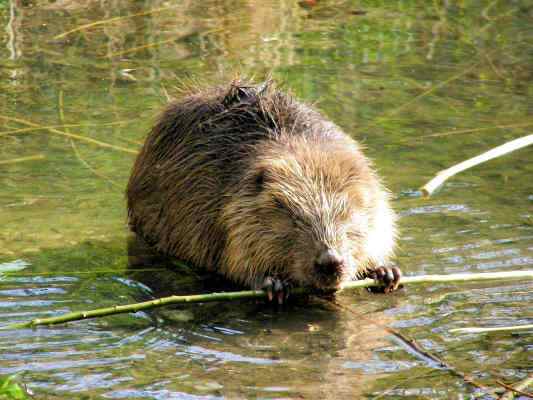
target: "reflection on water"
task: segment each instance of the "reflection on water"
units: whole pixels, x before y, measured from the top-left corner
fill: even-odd
[[[168,293],[212,292],[221,282],[181,271],[127,270],[124,189],[134,156],[157,112],[185,81],[225,79],[239,72],[261,79],[270,73],[303,100],[314,103],[333,120],[364,143],[395,196],[402,233],[398,260],[407,274],[500,271],[533,267],[532,193],[528,177],[532,175],[531,150],[527,148],[460,175],[445,185],[438,195],[428,200],[417,197],[417,188],[439,170],[530,131],[533,124],[531,102],[533,10],[527,1],[453,4],[449,2],[259,1],[84,2],[69,0],[55,2],[0,0],[0,141],[0,161],[22,159],[0,165],[0,269],[24,268],[0,279],[0,324],[72,311],[138,301]],[[187,399],[236,398],[458,398],[482,392],[393,339],[384,328],[393,326],[480,383],[495,388],[495,381],[516,382],[531,373],[531,334],[451,335],[447,330],[468,325],[497,326],[532,322],[533,284],[517,281],[485,284],[442,284],[409,289],[391,296],[347,292],[337,297],[342,308],[313,299],[278,311],[253,303],[211,304],[163,309],[32,330],[0,331],[0,374],[22,373],[21,377],[35,392],[52,398]]]

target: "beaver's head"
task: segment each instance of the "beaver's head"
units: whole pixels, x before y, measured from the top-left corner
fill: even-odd
[[[352,279],[369,265],[385,262],[392,250],[394,234],[394,216],[388,205],[387,196],[367,160],[352,140],[332,141],[291,137],[286,140],[282,139],[258,146],[247,169],[245,178],[229,199],[222,214],[222,223],[227,231],[227,240],[223,272],[232,278],[252,285],[265,276],[278,276],[300,285],[322,288],[337,288],[341,282]]]

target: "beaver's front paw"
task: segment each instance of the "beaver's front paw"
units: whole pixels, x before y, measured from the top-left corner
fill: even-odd
[[[260,287],[262,290],[266,291],[268,300],[270,302],[274,302],[281,305],[288,299],[290,292],[291,285],[289,281],[280,279],[276,277],[267,276],[262,283]]]
[[[398,289],[400,287],[401,271],[398,267],[394,266],[381,266],[369,272],[365,275],[381,284],[379,285],[381,286],[368,288],[371,292],[379,292],[388,293]]]

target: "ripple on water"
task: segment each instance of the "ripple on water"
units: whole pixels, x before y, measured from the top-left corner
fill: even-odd
[[[79,281],[79,277],[63,276],[10,276],[3,278],[3,282],[11,282],[19,284],[23,283],[24,284],[39,284],[58,283],[56,282],[63,283],[73,283]]]
[[[65,374],[57,374],[56,376],[61,379],[64,383],[54,385],[51,389],[58,392],[81,392],[90,390],[96,387],[103,389],[113,387],[125,382],[129,382],[135,379],[132,377],[114,377],[112,373],[82,374],[67,373]]]
[[[131,390],[125,389],[127,390],[118,390],[102,395],[106,398],[117,399],[133,399],[137,398],[159,400],[220,400],[225,398],[223,396],[205,395],[195,395],[182,392],[174,392],[167,389],[152,390],[150,389],[139,389]]]
[[[176,352],[176,355],[185,355],[197,359],[204,359],[207,361],[230,362],[249,363],[259,365],[270,365],[282,363],[282,360],[277,360],[253,357],[245,356],[225,351],[219,351],[198,346],[187,346],[181,351]]]
[[[390,373],[413,368],[420,364],[416,362],[406,361],[387,361],[376,359],[368,360],[363,362],[349,361],[342,364],[343,368],[355,370],[359,370],[365,373],[370,374]]]
[[[71,303],[71,301],[65,300],[61,301],[41,300],[32,300],[30,301],[0,301],[0,308],[5,308],[10,310],[28,307],[50,307],[58,303]]]
[[[34,361],[25,363],[21,365],[17,365],[10,367],[0,367],[0,374],[13,374],[24,371],[31,372],[50,372],[62,370],[68,370],[85,368],[104,367],[108,368],[111,366],[123,366],[127,361],[138,360],[142,360],[145,356],[141,354],[134,354],[129,356],[123,357],[94,358],[90,359],[74,359],[70,360],[57,359],[53,360],[49,359],[45,362],[38,362]],[[63,357],[69,353],[67,352]]]
[[[63,288],[57,287],[42,287],[40,288],[28,288],[6,289],[0,290],[0,296],[22,297],[41,296],[45,296],[57,294],[61,295],[68,292]]]
[[[406,217],[414,215],[427,214],[441,214],[446,212],[450,212],[471,213],[472,211],[467,205],[463,204],[441,204],[439,205],[431,205],[415,207],[400,212],[400,217]]]

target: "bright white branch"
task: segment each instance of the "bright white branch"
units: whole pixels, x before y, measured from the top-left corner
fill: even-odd
[[[490,150],[477,156],[462,162],[442,171],[438,172],[436,176],[421,188],[422,193],[427,196],[429,196],[449,178],[465,170],[492,159],[498,157],[527,146],[533,144],[533,134],[506,143]]]
[[[533,324],[529,324],[525,325],[506,326],[496,327],[485,328],[481,327],[474,327],[458,328],[449,330],[449,332],[454,333],[486,333],[497,332],[514,331],[529,330],[533,330]]]

